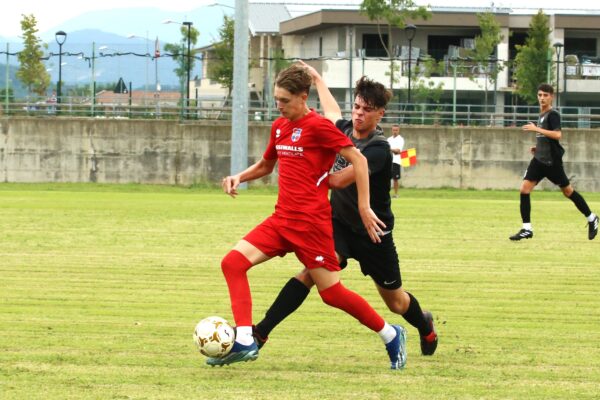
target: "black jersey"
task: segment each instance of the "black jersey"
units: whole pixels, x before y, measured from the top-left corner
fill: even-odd
[[[389,144],[382,131],[377,129],[365,139],[356,139],[352,137],[353,126],[352,121],[341,119],[335,125],[347,135],[366,158],[368,163],[370,192],[370,204],[371,208],[380,220],[386,224],[384,231],[392,231],[394,223],[394,216],[391,210],[391,202],[390,193],[392,166],[392,155]],[[358,210],[358,197],[356,184],[354,183],[345,188],[333,190],[331,194],[331,202],[333,218],[340,221],[357,233],[367,235]],[[350,164],[338,154],[333,168],[334,172],[343,168]]]
[[[534,156],[538,161],[547,166],[554,165],[561,165],[564,151],[558,140],[552,139],[540,133],[536,133],[536,151]],[[543,129],[553,131],[561,131],[560,113],[552,109],[540,115],[537,126]]]

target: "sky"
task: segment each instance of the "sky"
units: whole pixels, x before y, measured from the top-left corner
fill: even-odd
[[[167,11],[174,11],[183,12],[210,4],[215,3],[214,0],[105,0],[98,1],[86,0],[73,1],[57,0],[9,0],[4,2],[0,8],[0,36],[7,37],[15,37],[21,34],[20,22],[22,14],[32,14],[36,17],[39,32],[44,32],[58,26],[64,22],[87,12],[101,10],[124,8],[134,8],[139,7],[163,9]]]
[[[2,4],[0,14],[0,36],[7,37],[15,37],[21,35],[20,22],[22,14],[34,14],[37,20],[39,32],[43,32],[56,27],[68,20],[90,11],[120,8],[151,7],[171,11],[183,12],[215,3],[215,0],[113,0],[91,1],[83,0],[77,1],[53,0],[8,0]],[[495,5],[501,7],[522,7],[525,3],[527,8],[535,9],[539,8],[548,9],[565,9],[565,4],[572,8],[579,9],[589,9],[593,3],[591,0],[571,0],[567,3],[563,0],[529,0],[525,2],[521,0],[494,0]],[[452,0],[452,6],[476,7],[487,6],[491,4],[491,0]],[[360,4],[361,0],[306,0],[307,4],[323,3],[331,8],[331,4]],[[441,6],[448,5],[448,0],[416,0],[416,4]],[[301,4],[302,0],[260,0],[260,2],[271,2]],[[595,8],[600,9],[600,5]]]

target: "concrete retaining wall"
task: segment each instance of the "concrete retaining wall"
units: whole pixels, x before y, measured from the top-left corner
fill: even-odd
[[[175,121],[167,121],[99,119],[4,117],[0,119],[0,182],[81,182],[179,184],[186,185],[202,182],[217,182],[230,171],[230,121],[201,121],[181,124]],[[403,171],[402,185],[406,187],[431,188],[444,187],[486,189],[517,189],[531,157],[528,150],[534,143],[534,135],[517,129],[456,127],[402,127],[407,148],[416,146],[418,165]],[[584,191],[600,191],[600,132],[592,130],[564,130],[562,142],[566,149],[565,168],[577,189]],[[249,122],[249,165],[261,157],[268,139],[270,123]],[[265,184],[276,184],[276,174],[260,181]],[[552,187],[546,182],[543,187]]]

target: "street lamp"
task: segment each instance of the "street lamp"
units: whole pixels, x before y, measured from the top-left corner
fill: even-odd
[[[186,93],[186,99],[185,103],[186,107],[186,115],[188,106],[189,108],[190,90],[190,81],[191,59],[191,51],[190,47],[191,43],[191,27],[193,23],[189,21],[179,22],[168,19],[163,21],[164,24],[174,23],[182,25],[187,27],[187,62],[186,67],[187,77],[186,88],[187,86]]]
[[[57,103],[61,103],[62,99],[61,87],[62,85],[61,78],[62,80],[62,46],[65,42],[68,34],[63,31],[57,31],[55,34],[55,39],[59,47],[59,69],[57,89]]]
[[[560,67],[560,59],[561,49],[562,49],[564,45],[560,42],[556,42],[553,46],[555,50],[556,56],[556,72],[557,76],[556,89],[556,103],[557,107],[560,107],[560,102],[559,98],[560,92],[560,85],[559,80],[560,76],[559,72],[560,70],[559,65]]]
[[[191,38],[191,27],[194,23],[185,20],[182,24],[187,27],[187,64],[186,66],[187,70],[186,93],[186,115],[189,111],[190,89],[190,80],[191,60],[190,56],[191,56],[190,52]]]
[[[412,41],[416,34],[417,27],[413,24],[409,24],[404,28],[407,39],[409,43],[409,56],[408,61],[409,59],[408,70],[408,104],[412,103],[411,102],[411,85],[412,51]]]

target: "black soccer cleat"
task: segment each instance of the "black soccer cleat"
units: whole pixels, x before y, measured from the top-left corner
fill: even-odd
[[[436,350],[438,343],[438,337],[434,326],[432,312],[426,311],[422,314],[429,325],[431,329],[431,333],[429,335],[425,336],[420,335],[420,343],[422,355],[429,356],[434,354]]]
[[[526,229],[521,229],[519,232],[514,235],[510,236],[509,239],[513,241],[518,241],[524,239],[528,239],[533,237],[533,231]]]
[[[600,221],[598,216],[596,216],[593,221],[588,223],[588,236],[589,240],[593,240],[596,236],[598,232]]]

